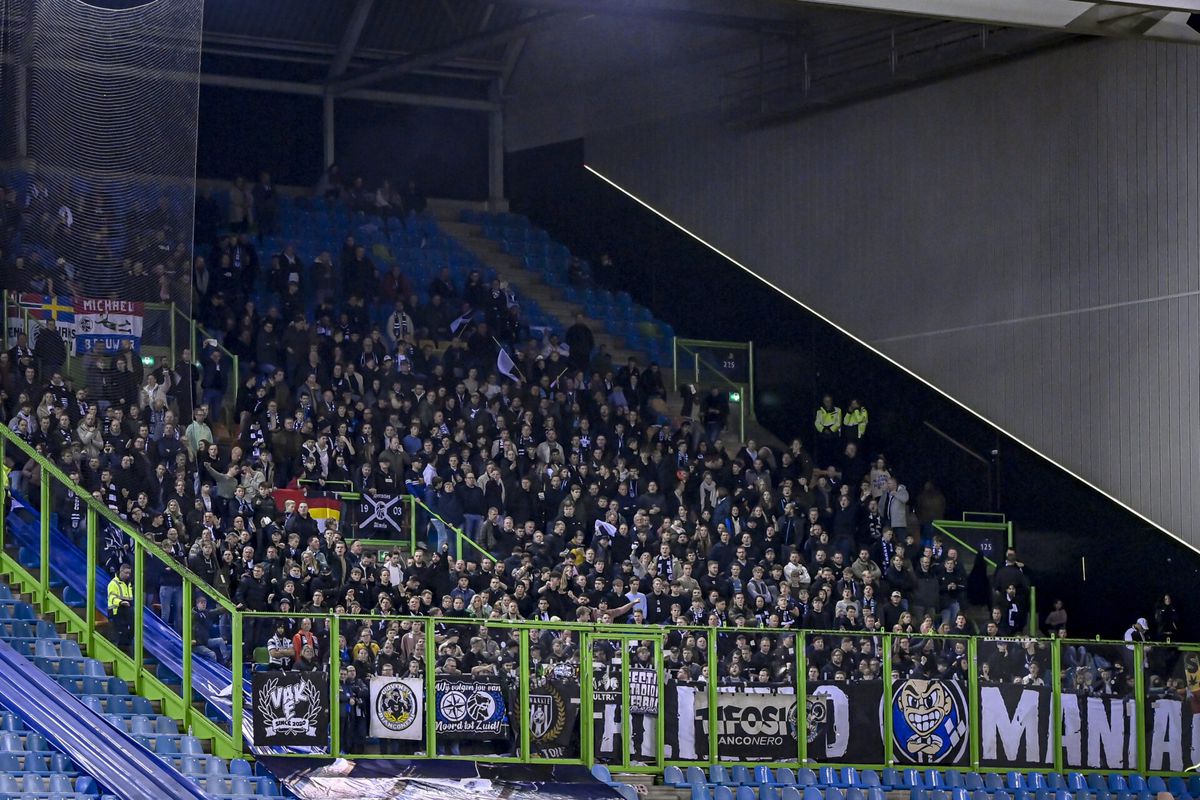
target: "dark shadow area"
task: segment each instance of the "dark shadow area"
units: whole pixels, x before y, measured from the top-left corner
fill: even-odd
[[[1200,633],[1181,588],[1200,578],[1200,556],[845,335],[584,170],[584,143],[575,141],[509,154],[506,181],[513,207],[592,264],[598,282],[613,290],[623,289],[686,337],[755,341],[758,420],[785,442],[799,434],[811,448],[813,412],[826,391],[844,408],[850,397],[859,397],[870,411],[867,454],[883,452],[915,495],[926,480],[933,480],[946,494],[951,519],[966,511],[1000,510],[1015,522],[1017,545],[1039,590],[1039,613],[1048,613],[1055,596],[1065,600],[1074,633],[1119,637],[1138,616],[1151,616],[1155,602],[1168,591],[1183,607],[1183,636],[1194,641]],[[987,461],[986,465],[932,430],[930,424]],[[614,260],[611,270],[597,267],[605,252]]]

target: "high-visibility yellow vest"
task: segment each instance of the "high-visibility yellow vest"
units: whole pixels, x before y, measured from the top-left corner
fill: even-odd
[[[823,433],[830,432],[835,433],[840,430],[842,423],[842,413],[840,408],[835,406],[832,410],[827,410],[822,406],[816,410],[815,426],[818,433]]]
[[[843,420],[843,424],[848,428],[852,428],[857,427],[857,434],[858,438],[862,438],[865,434],[868,422],[868,412],[864,407],[851,410],[844,415]]]
[[[111,613],[115,613],[120,606],[121,601],[126,600],[132,602],[134,595],[133,585],[131,583],[122,581],[118,577],[114,577],[110,582],[107,589],[107,594],[108,608]]]

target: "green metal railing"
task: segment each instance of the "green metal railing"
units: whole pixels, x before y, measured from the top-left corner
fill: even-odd
[[[754,346],[752,341],[746,342],[688,339],[672,337],[672,390],[677,393],[680,384],[690,379],[698,388],[715,386],[729,392],[732,404],[737,406],[740,440],[745,441],[745,419],[755,420]],[[723,350],[739,354],[746,359],[746,381],[733,380],[726,373],[726,369],[716,362],[711,353],[705,353],[701,350]],[[697,402],[703,400],[702,396],[697,398]]]
[[[893,668],[893,659],[915,643],[964,643],[968,668],[965,686],[969,756],[961,766],[1000,771],[982,755],[980,697],[987,684],[987,663],[979,649],[1000,640],[940,635],[691,626],[599,625],[472,618],[324,614],[309,615],[327,637],[321,662],[329,680],[332,711],[329,752],[353,757],[394,757],[387,754],[342,752],[350,734],[340,713],[339,682],[343,664],[337,638],[345,623],[387,620],[420,631],[424,702],[423,739],[413,746],[420,752],[395,758],[428,758],[438,755],[437,694],[439,636],[445,627],[482,626],[475,634],[516,650],[515,675],[510,674],[514,736],[501,753],[460,756],[499,762],[592,764],[603,760],[631,772],[658,772],[666,765],[708,765],[734,760],[720,746],[720,700],[733,690],[709,679],[695,689],[707,698],[706,740],[698,738],[696,759],[667,758],[667,744],[678,755],[678,741],[667,742],[665,713],[655,715],[652,753],[632,752],[626,743],[616,755],[597,755],[594,711],[598,711],[593,658],[595,644],[613,644],[619,654],[620,742],[629,743],[632,735],[631,648],[649,647],[659,702],[677,682],[668,676],[664,656],[668,642],[694,635],[709,677],[719,675],[722,648],[739,633],[770,634],[778,641],[795,636],[793,671],[776,690],[798,698],[796,757],[764,764],[773,768],[815,764],[805,733],[808,700],[814,688],[809,681],[809,647],[816,638],[868,640],[881,656],[879,677],[866,682],[879,687],[882,746],[878,760],[852,765],[868,769],[902,764],[893,724],[893,694],[902,677]],[[232,691],[232,722],[226,726],[208,719],[194,707],[191,686],[195,660],[191,612],[194,598],[203,593],[231,620],[232,672],[240,678],[249,666],[244,646],[247,629],[256,619],[278,619],[279,613],[242,610],[76,485],[7,429],[0,426],[0,463],[16,449],[42,466],[43,479],[36,495],[39,546],[36,567],[24,567],[12,556],[8,516],[0,516],[0,568],[17,590],[28,595],[87,648],[88,655],[107,663],[141,695],[161,702],[162,712],[183,722],[186,730],[211,742],[212,752],[223,757],[243,756],[248,749],[242,733],[246,712],[244,692]],[[1148,722],[1150,657],[1160,662],[1164,653],[1200,661],[1200,646],[1024,638],[1005,640],[1020,647],[1032,642],[1051,667],[1047,676],[1052,706],[1052,762],[1055,768],[1088,771],[1067,761],[1062,699],[1071,694],[1061,679],[1065,648],[1081,645],[1112,662],[1126,660],[1133,676],[1135,754],[1125,770],[1148,772]],[[543,759],[532,745],[531,697],[544,664],[531,658],[531,644],[549,633],[565,640],[570,654],[565,661],[579,681],[579,712],[566,754]],[[146,616],[146,565],[151,561],[181,577],[183,593],[183,669],[178,690],[147,664],[143,628]],[[96,618],[96,599],[105,588],[96,578],[102,526],[113,525],[129,536],[133,548],[135,599],[132,645],[128,654],[113,639],[113,627]],[[86,607],[72,607],[60,597],[53,562],[50,509],[55,491],[74,493],[86,503]],[[474,543],[456,531],[458,554]],[[8,470],[0,477],[7,500]]]

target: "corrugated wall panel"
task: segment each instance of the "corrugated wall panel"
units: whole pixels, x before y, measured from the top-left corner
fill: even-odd
[[[1068,48],[750,134],[727,130],[710,111],[596,134],[587,139],[589,164],[1051,457],[1200,548],[1200,493],[1190,487],[1200,456],[1200,140],[1200,48],[1106,40]]]

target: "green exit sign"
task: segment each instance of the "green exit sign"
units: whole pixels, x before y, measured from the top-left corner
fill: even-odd
[[[141,356],[141,363],[145,366],[154,366],[155,362],[155,358],[152,356]]]
[[[742,398],[740,391],[733,390],[729,392],[729,401],[735,403],[740,403]]]

